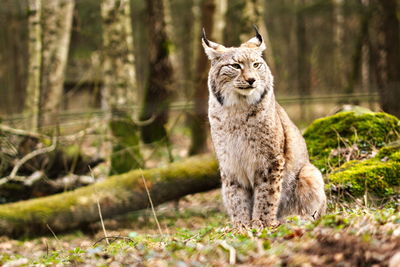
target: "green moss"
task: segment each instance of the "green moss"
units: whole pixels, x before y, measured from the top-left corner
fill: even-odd
[[[392,146],[383,147],[374,158],[361,161],[350,161],[341,165],[342,166],[328,176],[330,183],[334,184],[340,190],[344,190],[356,197],[361,196],[366,192],[374,195],[378,197],[387,197],[399,193],[396,187],[400,185],[400,158],[399,145],[390,145]]]
[[[126,113],[119,112],[118,115],[114,115],[114,118],[110,121],[109,125],[114,138],[111,159],[111,164],[110,175],[121,174],[129,171],[133,169],[142,168],[143,166],[143,160],[142,156],[140,152],[139,143],[138,127]]]
[[[75,158],[73,157],[78,157],[80,155],[81,151],[79,145],[75,144],[73,145],[71,145],[63,148],[63,150],[66,156],[68,157]]]
[[[375,148],[380,148],[392,141],[397,140],[400,135],[400,121],[395,117],[385,113],[376,113],[370,112],[362,113],[350,111],[352,112],[341,112],[332,116],[316,120],[307,128],[304,134],[312,162],[325,173],[331,167],[338,167],[346,161],[338,155],[332,155],[332,150],[339,148],[350,147],[354,145],[358,148],[359,153],[369,153]]]
[[[382,160],[389,159],[397,161],[400,161],[400,140],[398,140],[398,141],[390,143],[390,144],[386,146],[381,148],[377,154],[376,157]]]

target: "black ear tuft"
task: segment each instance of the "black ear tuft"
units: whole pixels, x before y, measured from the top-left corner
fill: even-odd
[[[204,42],[205,42],[207,46],[210,46],[209,40],[207,39],[204,27],[202,29],[202,38]]]
[[[263,39],[259,32],[259,31],[256,25],[253,25],[253,27],[256,33],[256,37],[260,42],[261,44],[263,41]]]

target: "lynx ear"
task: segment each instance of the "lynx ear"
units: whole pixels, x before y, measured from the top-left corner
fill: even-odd
[[[253,27],[256,33],[256,36],[252,38],[245,43],[240,46],[244,47],[255,48],[259,50],[260,50],[260,52],[264,51],[266,48],[263,38],[259,32],[257,26],[255,25],[253,25]]]
[[[215,59],[219,57],[226,51],[226,47],[224,46],[208,40],[206,37],[205,31],[203,27],[202,34],[202,44],[204,48],[205,52],[210,60],[211,60]]]

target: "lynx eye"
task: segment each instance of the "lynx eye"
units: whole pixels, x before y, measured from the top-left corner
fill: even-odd
[[[235,64],[231,64],[230,66],[235,69],[241,69],[241,65],[236,63]]]
[[[257,62],[255,63],[253,63],[253,67],[255,68],[259,68],[261,65],[261,63]]]

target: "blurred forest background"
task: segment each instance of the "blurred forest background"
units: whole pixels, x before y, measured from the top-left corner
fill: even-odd
[[[206,117],[208,93],[206,84],[208,63],[200,42],[201,28],[204,27],[209,39],[230,46],[236,46],[254,36],[252,25],[258,25],[267,43],[265,57],[275,77],[275,91],[280,102],[298,126],[303,127],[316,118],[334,113],[346,104],[362,105],[373,110],[381,110],[400,116],[400,26],[399,22],[400,0],[294,0],[146,0],[0,0],[0,116],[2,133],[9,133],[18,137],[17,141],[1,134],[2,150],[0,177],[8,176],[12,178],[46,168],[45,174],[49,177],[81,168],[83,173],[87,173],[87,166],[94,166],[110,157],[111,165],[110,174],[121,173],[139,167],[152,167],[181,158],[210,150]],[[68,147],[49,160],[36,156],[54,150],[56,143]],[[91,156],[86,162],[83,154]]]
[[[91,266],[137,265],[144,266],[223,266],[239,264],[254,266],[400,266],[400,173],[400,122],[394,116],[370,111],[384,111],[400,118],[400,0],[0,0],[0,265],[5,266],[74,264],[80,267],[84,262]],[[218,164],[212,152],[207,119],[208,99],[207,78],[209,63],[201,45],[201,28],[205,29],[208,39],[229,46],[236,46],[254,36],[253,25],[257,25],[267,45],[264,56],[274,75],[277,99],[304,133],[311,160],[323,172],[328,200],[328,214],[320,220],[307,222],[296,217],[275,229],[243,232],[230,228],[219,191],[220,183]],[[61,233],[78,229],[93,236],[82,236],[82,232],[73,233],[73,240]],[[27,239],[26,237],[52,233],[54,238]],[[316,118],[332,115],[311,124]],[[336,113],[345,109],[355,112]],[[24,242],[7,238],[23,238]]]

